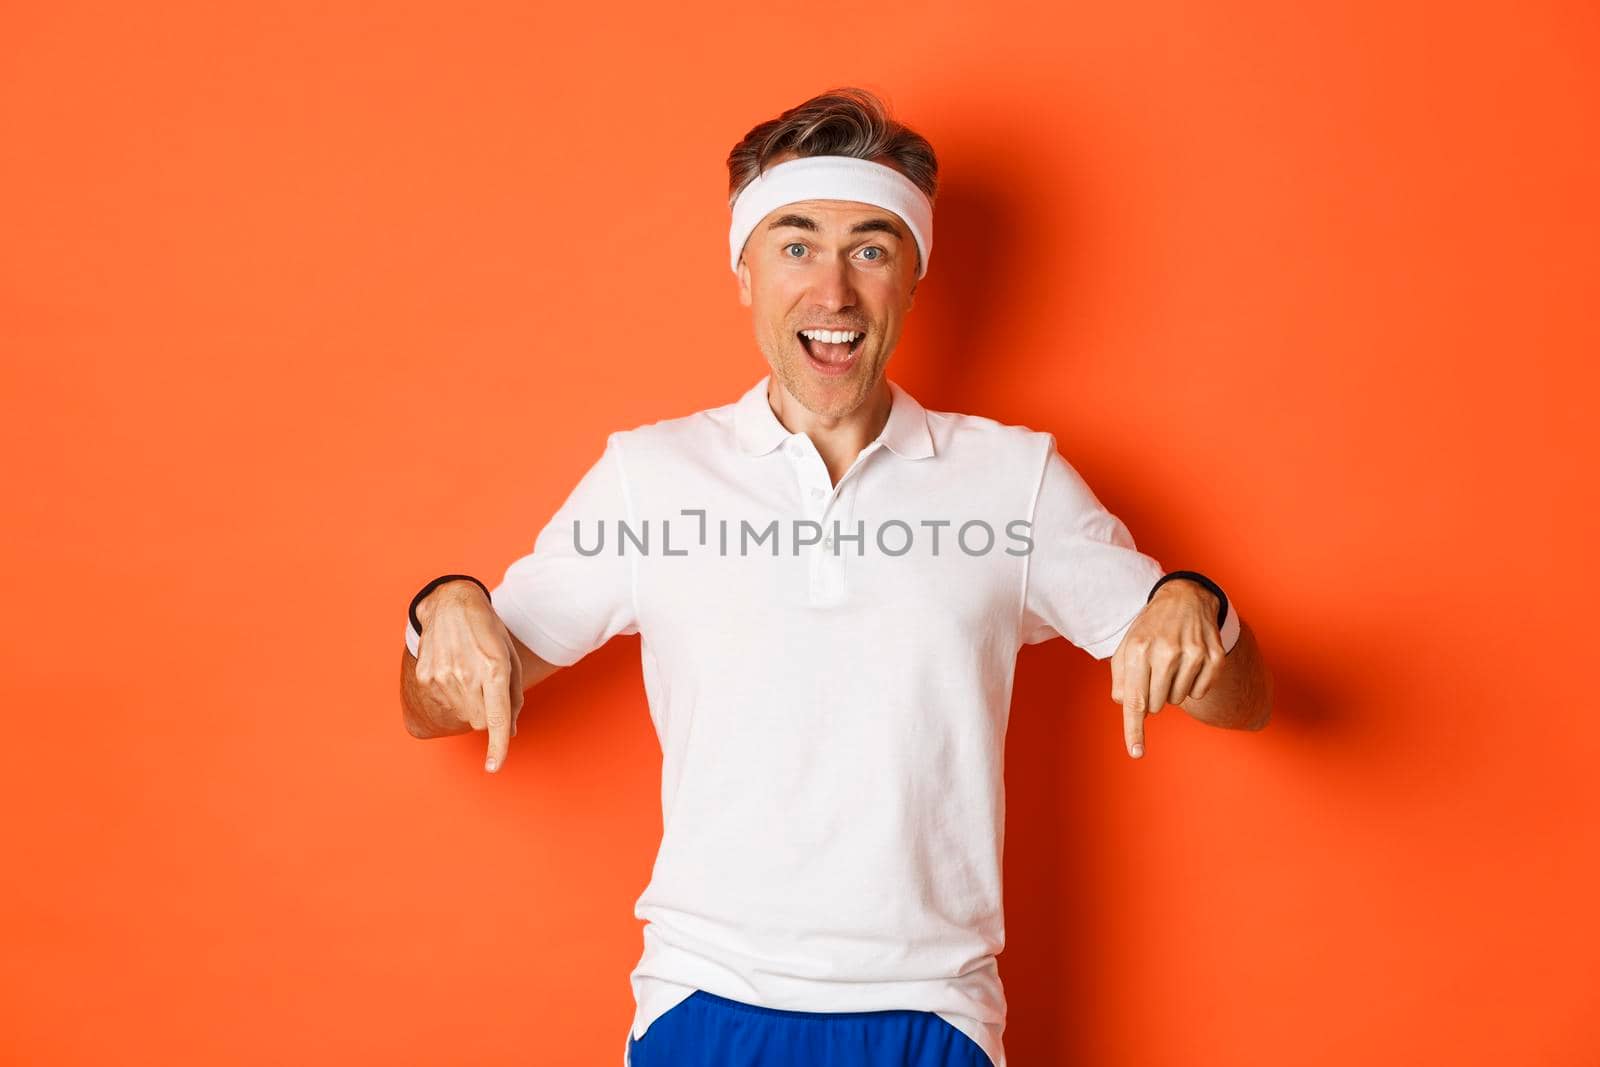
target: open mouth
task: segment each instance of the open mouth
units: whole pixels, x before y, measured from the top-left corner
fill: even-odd
[[[795,336],[807,354],[812,367],[820,373],[827,375],[838,375],[848,372],[854,363],[866,336],[865,331],[860,331],[854,340],[841,343],[830,343],[806,337],[802,332],[796,331]]]

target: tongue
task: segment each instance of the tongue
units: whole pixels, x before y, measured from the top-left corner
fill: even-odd
[[[820,361],[831,363],[843,363],[849,358],[851,343],[847,342],[838,344],[822,342],[807,338],[805,342],[810,353]]]

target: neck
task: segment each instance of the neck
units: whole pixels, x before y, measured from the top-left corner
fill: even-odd
[[[835,485],[867,445],[879,436],[887,423],[892,404],[892,395],[886,377],[880,377],[867,397],[854,410],[842,415],[821,415],[804,407],[775,375],[770,375],[767,391],[768,403],[780,423],[792,433],[806,433],[827,465],[831,480]]]

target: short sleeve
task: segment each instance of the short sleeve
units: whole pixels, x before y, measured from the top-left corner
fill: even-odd
[[[1152,588],[1165,572],[1157,560],[1139,551],[1125,524],[1104,507],[1081,476],[1058,452],[1053,435],[1045,434],[1046,446],[1032,510],[1032,549],[1026,561],[1021,637],[1024,644],[1036,644],[1060,635],[1098,659],[1109,659],[1146,603]]]
[[[626,520],[635,529],[620,443],[612,433],[600,458],[584,475],[536,538],[532,552],[510,563],[502,581],[491,590],[491,604],[509,631],[540,657],[559,666],[570,666],[618,634],[638,633],[634,594],[635,553],[618,554],[618,524]]]

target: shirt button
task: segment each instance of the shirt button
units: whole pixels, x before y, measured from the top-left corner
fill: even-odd
[[[810,493],[813,499],[821,499],[825,494],[823,490],[819,488],[811,488]]]
[[[833,552],[833,540],[830,534],[829,536],[824,539],[823,546],[828,552]]]

